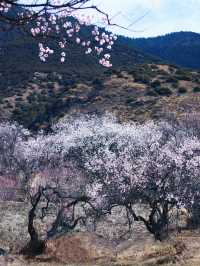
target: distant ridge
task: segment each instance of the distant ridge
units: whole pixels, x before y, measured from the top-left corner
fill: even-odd
[[[163,36],[148,38],[127,39],[126,41],[128,42],[130,47],[136,48],[144,52],[160,58],[171,64],[176,64],[183,67],[188,68],[200,69],[200,34],[193,32],[187,32],[182,31],[180,32],[171,33]]]
[[[77,75],[86,76],[91,73],[91,67],[93,72],[93,75],[103,73],[106,69],[98,64],[98,58],[94,55],[85,55],[81,47],[74,43],[68,42],[68,49],[66,49],[66,63],[62,64],[61,65],[59,56],[55,53],[46,63],[40,62],[38,55],[38,44],[41,40],[35,40],[29,36],[26,35],[16,28],[14,30],[6,32],[0,32],[0,71],[6,71],[10,73],[24,72],[34,73],[35,71],[54,72],[52,71],[61,72],[66,72],[69,74],[79,73]],[[113,67],[116,69],[126,69],[135,64],[156,62],[158,60],[151,56],[138,51],[138,50],[123,43],[123,45],[119,39],[116,43],[111,51]],[[84,26],[81,31],[83,36],[87,36],[91,26]],[[57,44],[52,40],[48,45],[55,50],[58,49]],[[16,10],[11,10],[11,14],[15,15]]]

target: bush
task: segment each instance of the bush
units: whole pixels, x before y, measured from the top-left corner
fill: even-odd
[[[161,96],[168,96],[172,95],[172,92],[169,88],[165,87],[157,87],[153,90],[155,90],[155,92]]]
[[[102,80],[101,80],[97,78],[93,80],[92,83],[94,86],[99,88],[102,87]]]
[[[178,82],[177,78],[173,77],[168,77],[166,80],[166,82],[171,83],[177,83]]]
[[[147,93],[146,91],[146,96],[158,96],[158,95],[154,90],[150,89],[148,89]]]
[[[178,88],[178,83],[173,83],[171,84],[173,88]]]
[[[6,105],[6,108],[11,109],[12,107],[11,103],[9,101]]]
[[[182,80],[187,81],[191,81],[192,80],[191,77],[187,76],[182,77]]]
[[[190,74],[191,75],[188,71],[182,69],[178,69],[176,72],[177,78],[179,77],[180,79],[187,80],[191,80]]]
[[[21,97],[16,97],[15,100],[17,102],[23,102],[23,98]]]
[[[179,93],[182,94],[186,93],[187,91],[188,90],[184,87],[179,87],[178,90]]]
[[[200,87],[194,87],[193,90],[193,92],[197,93],[195,92],[200,92]]]
[[[150,82],[150,78],[147,76],[143,76],[141,80],[141,82],[145,84],[149,84]]]
[[[151,69],[156,70],[158,69],[158,66],[153,64],[151,65]]]
[[[134,77],[137,73],[137,71],[135,70],[132,70],[128,71],[128,74],[132,75]]]
[[[120,78],[124,78],[123,74],[120,72],[118,74],[117,72],[117,77]]]
[[[155,87],[160,87],[161,86],[161,82],[158,80],[157,80],[151,83],[151,85],[152,87],[157,88]]]
[[[150,78],[148,76],[144,75],[138,75],[134,77],[135,82],[140,82],[145,84],[149,84],[150,82]]]
[[[108,77],[112,75],[112,73],[113,75],[115,70],[111,69],[104,71],[104,75]]]
[[[126,104],[128,104],[132,103],[135,99],[133,97],[129,97],[126,101]]]
[[[140,100],[138,101],[133,101],[129,103],[131,107],[136,108],[136,107],[140,107],[144,105],[144,102]]]
[[[187,81],[191,81],[192,79],[188,74],[188,73],[183,74],[181,75],[177,75],[177,72],[175,77],[177,78],[175,79]]]
[[[160,75],[166,76],[166,71],[160,69],[160,70],[157,71],[157,74]]]

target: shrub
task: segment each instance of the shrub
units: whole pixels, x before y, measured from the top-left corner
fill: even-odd
[[[161,86],[161,82],[158,80],[157,80],[153,82],[152,81],[151,86],[155,88]]]
[[[140,100],[136,101],[138,100],[134,101],[133,101],[129,103],[131,107],[136,108],[136,107],[140,107],[144,105],[144,102]]]
[[[166,82],[171,83],[177,83],[178,82],[177,78],[173,77],[168,77],[166,80]]]
[[[194,87],[193,90],[193,92],[197,93],[195,92],[200,92],[200,87]]]
[[[160,70],[157,71],[157,74],[160,75],[166,76],[166,71],[160,69]]]
[[[134,78],[135,82],[140,82],[145,84],[149,84],[150,82],[150,78],[146,75],[136,75]]]
[[[108,77],[112,75],[112,73],[113,75],[115,70],[113,69],[109,69],[105,71],[104,70],[104,75]]]
[[[15,101],[18,102],[23,102],[23,98],[21,97],[16,97]]]
[[[135,70],[132,70],[128,71],[128,74],[132,75],[134,77],[136,75],[137,71]]]
[[[124,78],[123,74],[120,72],[118,74],[117,72],[117,77],[120,78]]]
[[[180,80],[191,81],[192,77],[191,78],[187,72],[182,72],[178,71],[177,73],[176,71],[176,77],[175,75],[176,79]]]
[[[186,93],[187,91],[188,90],[184,87],[179,87],[178,90],[179,93],[182,94]]]
[[[178,83],[173,83],[171,84],[173,88],[178,88]]]
[[[148,89],[147,93],[146,91],[146,96],[158,96],[158,95],[154,90],[150,89]]]
[[[165,87],[157,87],[153,90],[155,90],[155,92],[161,96],[169,96],[173,93],[172,92],[169,88]]]
[[[126,100],[126,104],[128,104],[132,103],[135,99],[131,97],[130,97]]]
[[[11,103],[9,101],[6,105],[6,108],[11,109],[12,107]]]
[[[101,80],[97,78],[93,80],[92,83],[94,86],[100,88],[98,87],[102,87],[102,80]]]
[[[182,80],[187,81],[191,81],[192,80],[191,77],[187,76],[182,77]]]
[[[151,65],[151,69],[156,70],[158,69],[158,66],[153,64]]]

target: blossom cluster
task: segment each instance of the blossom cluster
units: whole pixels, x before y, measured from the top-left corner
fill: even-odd
[[[31,25],[30,33],[34,37],[44,38],[44,43],[39,43],[39,58],[44,62],[48,59],[49,55],[53,54],[54,50],[49,47],[48,41],[50,43],[52,39],[56,41],[57,48],[53,49],[59,51],[61,64],[66,61],[66,50],[69,46],[69,43],[73,42],[81,48],[85,54],[96,54],[99,58],[99,63],[105,67],[112,67],[110,52],[117,38],[114,34],[106,32],[101,28],[94,26],[95,22],[95,15],[88,15],[80,12],[79,8],[74,8],[72,3],[72,7],[65,7],[61,1],[53,0],[50,4],[51,7],[46,7],[45,3],[40,5],[36,8],[26,9],[17,14],[20,23],[26,21],[27,25]],[[0,6],[0,12],[7,13],[12,6],[5,1],[1,1]],[[102,15],[101,20],[104,24],[109,22],[106,20],[104,15]],[[85,25],[87,27],[86,31],[87,33],[83,33]],[[53,5],[56,8],[52,8]],[[74,5],[76,5],[75,1]]]
[[[111,194],[113,198],[117,195],[121,200],[125,200],[136,191],[140,191],[141,195],[161,198],[165,197],[168,202],[175,202],[180,206],[185,206],[190,202],[194,201],[196,193],[199,193],[200,178],[200,139],[189,132],[187,128],[180,128],[179,130],[171,124],[164,122],[156,123],[151,121],[141,125],[134,123],[121,124],[116,121],[116,118],[111,115],[107,115],[103,117],[80,117],[76,119],[66,117],[53,127],[56,146],[61,146],[60,150],[63,158],[68,154],[77,153],[77,160],[81,159],[85,171],[90,174],[93,180],[87,188],[89,194],[99,207],[101,200],[104,205],[106,197]],[[152,193],[152,185],[155,189],[155,194]]]
[[[162,231],[168,223],[169,213],[173,208],[185,208],[191,213],[196,203],[199,207],[200,189],[200,140],[199,129],[186,126],[173,122],[158,122],[150,121],[143,124],[131,123],[119,123],[115,117],[110,114],[102,116],[92,115],[73,117],[66,116],[54,125],[50,133],[39,132],[35,136],[16,124],[6,123],[0,124],[0,172],[3,177],[0,181],[3,187],[8,184],[14,186],[13,178],[4,183],[5,178],[9,178],[22,172],[25,176],[30,195],[34,197],[42,187],[51,193],[52,189],[56,189],[56,195],[64,195],[62,203],[67,205],[70,199],[81,198],[86,199],[88,204],[84,204],[83,212],[90,218],[96,217],[97,212],[101,215],[107,214],[116,206],[123,206],[134,219],[134,204],[145,204],[150,212],[149,220],[145,220],[151,233],[152,226],[156,226],[154,231],[155,236],[159,238],[157,229]],[[66,208],[66,218],[73,216],[73,209]],[[156,227],[164,218],[165,220],[161,227]],[[57,202],[52,191],[52,202]]]
[[[155,123],[151,121],[144,124],[129,123],[119,124],[114,116],[108,114],[104,116],[81,116],[77,118],[71,117],[65,117],[52,127],[52,132],[46,135],[42,133],[32,137],[29,132],[16,125],[9,124],[1,124],[0,129],[1,152],[0,161],[1,171],[13,170],[20,165],[29,171],[30,175],[41,172],[49,174],[43,174],[43,178],[35,183],[46,184],[55,180],[67,179],[71,183],[73,176],[77,178],[76,184],[82,183],[78,181],[79,177],[83,176],[86,183],[86,192],[93,200],[96,206],[105,205],[107,201],[116,197],[122,201],[126,201],[134,195],[139,193],[141,197],[159,199],[164,197],[167,202],[175,203],[180,206],[185,206],[195,201],[195,197],[200,193],[200,137],[185,128],[178,129],[171,124],[164,122]],[[78,165],[78,169],[72,176],[72,170],[69,166],[73,161],[73,169],[77,169],[74,165]],[[57,173],[54,172],[57,167],[61,170]],[[13,164],[13,158],[16,158],[17,163]],[[52,171],[53,175],[48,173]],[[80,174],[80,171],[85,174]]]
[[[60,56],[60,60],[62,63],[65,62],[66,57],[66,53],[64,50],[68,48],[68,42],[72,41],[76,44],[81,46],[85,53],[86,54],[96,53],[100,57],[99,62],[102,65],[106,67],[111,67],[112,65],[110,61],[111,57],[109,52],[114,44],[114,41],[118,38],[113,34],[104,32],[96,26],[92,26],[93,29],[91,31],[90,36],[86,37],[81,33],[81,29],[84,25],[88,25],[90,22],[89,16],[82,18],[84,17],[79,18],[76,14],[73,21],[70,14],[62,13],[58,15],[50,14],[49,17],[39,17],[37,21],[36,26],[31,28],[31,32],[34,37],[40,35],[47,35],[56,34],[59,40],[58,42],[58,46],[61,51]],[[47,58],[50,53],[47,53],[45,58],[42,52],[42,46],[38,46],[40,51],[39,56],[42,61],[46,61]],[[48,46],[47,49],[52,50]]]
[[[44,47],[42,43],[40,43],[38,44],[40,52],[39,55],[41,61],[45,62],[49,55],[54,53],[54,51],[48,47]]]
[[[0,12],[2,12],[7,13],[11,7],[11,4],[10,4],[5,1],[1,1],[0,4]]]

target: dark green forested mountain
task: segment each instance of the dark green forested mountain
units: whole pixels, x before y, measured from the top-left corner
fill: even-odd
[[[122,43],[126,42],[130,46],[141,50],[142,51],[158,57],[170,63],[176,64],[183,67],[190,68],[200,69],[200,34],[192,32],[177,32],[162,36],[151,38],[126,39],[126,40],[122,37],[121,39]]]

